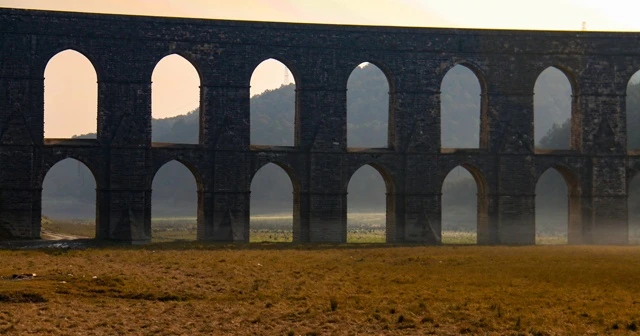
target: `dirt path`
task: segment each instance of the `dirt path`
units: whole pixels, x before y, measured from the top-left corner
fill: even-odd
[[[41,236],[42,240],[67,240],[84,239],[88,239],[88,237],[79,236],[54,232],[43,228],[41,232]]]

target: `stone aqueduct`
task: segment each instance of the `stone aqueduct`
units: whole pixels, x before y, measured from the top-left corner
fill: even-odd
[[[250,185],[254,173],[266,163],[276,163],[288,173],[294,186],[294,240],[300,242],[344,242],[346,238],[346,191],[350,176],[367,163],[381,172],[387,187],[387,242],[436,243],[440,233],[441,189],[444,178],[454,167],[462,166],[469,170],[478,184],[478,242],[482,244],[535,244],[535,187],[538,177],[549,168],[556,168],[565,177],[569,192],[569,243],[624,244],[628,242],[627,190],[630,179],[640,170],[640,154],[626,151],[625,91],[629,79],[640,67],[640,33],[550,32],[344,26],[159,18],[0,9],[0,230],[15,237],[36,238],[40,235],[42,181],[49,168],[64,158],[75,158],[91,169],[96,181],[97,238],[136,242],[150,240],[151,185],[155,172],[166,162],[177,159],[193,172],[198,186],[198,239],[212,241],[248,241]],[[98,77],[97,140],[43,139],[43,72],[50,58],[65,49],[77,50],[92,62]],[[179,54],[191,62],[201,76],[199,144],[187,145],[151,143],[151,74],[158,61],[169,54]],[[293,72],[296,82],[295,145],[291,147],[252,146],[250,142],[249,81],[255,67],[269,57],[281,61]],[[351,70],[364,61],[377,65],[386,75],[390,84],[388,148],[346,148],[346,83]],[[482,86],[479,149],[452,149],[440,148],[440,83],[448,70],[459,63],[474,71]],[[550,65],[565,72],[573,89],[571,150],[536,151],[533,141],[533,89],[537,76]]]

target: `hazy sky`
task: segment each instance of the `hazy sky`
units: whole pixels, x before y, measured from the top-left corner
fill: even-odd
[[[0,7],[29,8],[55,10],[146,15],[249,20],[409,26],[561,30],[580,30],[584,21],[588,31],[640,31],[640,0],[443,0],[0,0]],[[96,75],[90,63],[74,52],[65,52],[53,58],[45,72],[45,137],[64,137],[96,131]],[[197,107],[199,79],[193,68],[185,61],[176,56],[171,56],[160,62],[153,75],[153,117],[158,118],[181,114]],[[274,61],[257,68],[251,83],[253,95],[284,83],[284,66]]]

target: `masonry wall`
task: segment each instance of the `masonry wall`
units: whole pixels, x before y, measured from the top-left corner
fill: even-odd
[[[637,33],[548,32],[344,26],[159,18],[0,9],[0,182],[0,233],[21,238],[39,238],[42,179],[52,165],[67,157],[77,158],[91,169],[97,182],[97,238],[143,243],[150,239],[151,182],[156,171],[169,160],[181,161],[193,172],[198,184],[198,239],[217,241],[248,241],[250,186],[254,173],[269,161],[286,169],[295,189],[294,239],[299,242],[346,242],[346,190],[351,175],[365,163],[379,170],[387,185],[387,242],[439,243],[441,228],[441,185],[448,172],[458,165],[470,170],[479,186],[479,244],[535,244],[535,181],[547,169],[556,167],[570,184],[570,243],[627,244],[627,184],[636,169],[637,156],[626,152],[625,89],[630,76],[640,68],[640,47]],[[98,76],[98,133],[97,140],[43,139],[43,73],[49,59],[65,49],[77,50],[91,61]],[[151,74],[158,60],[174,52],[188,59],[201,76],[200,141],[197,145],[152,144],[151,139]],[[275,58],[291,69],[297,84],[295,147],[249,146],[249,80],[255,67],[267,58]],[[346,85],[350,72],[361,62],[371,62],[384,71],[390,81],[390,126],[388,148],[352,149],[346,147]],[[475,72],[482,86],[481,136],[479,150],[443,149],[440,144],[440,84],[447,71],[459,63]],[[564,151],[535,151],[533,143],[533,88],[538,74],[551,65],[565,72],[573,86],[572,149]]]

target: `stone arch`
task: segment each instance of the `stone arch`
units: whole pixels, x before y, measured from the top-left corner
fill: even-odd
[[[388,168],[383,164],[379,162],[369,160],[358,164],[352,167],[348,172],[349,177],[346,184],[343,187],[343,191],[347,192],[349,183],[354,174],[361,168],[365,166],[369,166],[376,170],[382,179],[385,185],[386,193],[396,193],[396,184],[394,176],[389,168]]]
[[[81,55],[90,62],[96,74],[96,82],[100,82],[104,77],[103,69],[99,65],[98,58],[94,57],[94,53],[79,45],[75,45],[71,46],[66,45],[64,46],[60,46],[42,53],[42,58],[39,58],[41,61],[35,69],[37,74],[44,74],[46,68],[52,59],[62,53],[67,51],[71,51],[77,53]]]
[[[552,169],[556,170],[563,178],[567,186],[568,190],[573,191],[580,195],[581,189],[581,185],[579,175],[575,170],[568,166],[564,164],[560,163],[553,163],[539,170],[535,180],[536,185],[541,176],[549,170]]]
[[[445,182],[451,173],[457,168],[461,168],[467,171],[472,177],[475,183],[476,189],[476,244],[489,244],[495,242],[496,238],[496,232],[492,232],[489,221],[489,216],[488,212],[489,208],[489,186],[485,175],[479,167],[471,163],[463,162],[448,170],[440,182],[440,191],[442,192],[445,186]],[[442,242],[442,225],[436,235],[439,237]]]
[[[163,132],[157,129],[151,134],[153,142],[197,144],[201,141],[200,137],[202,125],[200,125],[201,116],[200,107],[202,78],[200,69],[190,58],[183,53],[173,53],[164,56],[156,62],[151,73],[151,119],[175,119],[170,129]],[[165,97],[169,96],[178,97],[184,97],[168,104]],[[178,117],[189,112],[193,115]],[[180,71],[168,72],[179,67]],[[176,80],[176,76],[184,76],[180,80]],[[191,81],[196,79],[197,76],[197,86]]]
[[[459,66],[464,67],[472,72],[476,78],[480,87],[481,94],[485,95],[488,89],[488,84],[485,73],[480,65],[472,61],[468,60],[457,60],[442,65],[439,74],[440,72],[441,77],[439,78],[440,84],[446,76],[454,67]]]
[[[385,229],[383,242],[390,242],[395,241],[397,228],[396,211],[396,184],[392,174],[386,167],[379,163],[373,162],[368,162],[360,165],[350,173],[349,177],[343,187],[344,193],[348,195],[349,187],[355,175],[365,167],[370,167],[378,174],[384,183],[385,193],[385,216],[384,225]],[[357,240],[348,239],[348,231],[346,226],[344,230],[345,236],[343,240],[348,242]],[[347,197],[347,210],[349,206],[349,200]]]
[[[196,167],[186,161],[178,158],[163,161],[156,165],[150,181],[151,198],[150,203],[151,207],[149,217],[151,221],[149,227],[145,227],[145,233],[147,237],[152,238],[152,226],[159,230],[154,239],[169,240],[196,240],[198,231],[203,230],[204,223],[201,217],[203,203],[200,195],[202,191],[202,179]],[[174,188],[169,185],[160,186],[156,184],[171,181],[185,182],[182,185],[190,185],[189,174],[193,180],[196,190],[188,190],[191,188]],[[176,195],[177,199],[168,199],[174,196],[177,190],[186,190],[190,194]],[[163,206],[158,209],[158,196],[165,198]],[[174,218],[171,222],[161,221],[162,215]],[[171,234],[178,228],[182,230],[178,236]],[[195,218],[195,226],[193,220],[189,218],[193,214]],[[188,174],[181,173],[188,170]],[[171,211],[164,210],[171,207]]]
[[[252,170],[251,177],[249,180],[249,187],[252,181],[255,176],[255,174],[259,171],[265,166],[271,164],[277,166],[283,170],[288,176],[293,187],[294,191],[300,190],[300,184],[301,182],[295,169],[289,164],[279,160],[273,159],[267,159],[267,160],[259,164]]]
[[[297,105],[298,97],[298,74],[296,69],[290,66],[291,63],[278,57],[273,57],[264,59],[253,66],[249,81],[250,87],[256,75],[261,76],[260,73],[264,71],[268,71],[269,63],[276,65],[274,61],[285,67],[284,71],[292,75],[293,82],[280,85],[277,93],[268,89],[252,96],[250,100],[250,114],[249,118],[250,134],[250,144],[259,145],[296,146],[299,142],[299,128],[298,123],[299,117],[299,113]],[[277,94],[286,98],[275,101],[278,103],[276,110],[268,110],[275,106],[272,98]],[[278,73],[278,78],[282,78],[282,73]],[[257,119],[260,115],[262,119]]]
[[[198,167],[190,162],[190,161],[180,157],[174,157],[170,158],[166,158],[161,161],[154,164],[154,169],[151,176],[153,176],[149,182],[149,187],[151,187],[152,182],[159,170],[164,167],[168,163],[174,161],[180,164],[189,170],[193,177],[196,183],[198,190],[201,190],[203,186],[203,180],[202,176]]]
[[[470,61],[464,60],[449,64],[445,67],[440,80],[440,127],[441,147],[464,148],[477,148],[486,149],[489,144],[489,112],[488,114],[489,105],[487,91],[487,80],[485,74],[478,65]],[[445,121],[443,115],[443,111],[447,109],[446,93],[444,89],[448,79],[452,72],[456,68],[463,69],[473,74],[475,81],[478,85],[476,93],[472,88],[471,92],[466,91],[463,93],[472,94],[478,94],[477,100],[469,102],[472,105],[473,111],[468,111],[477,115],[477,125],[473,125],[478,131],[477,144],[470,143],[469,146],[453,146],[445,141],[444,135],[453,132],[453,130],[445,131]],[[463,119],[468,121],[468,118]]]
[[[638,70],[627,79],[625,90],[625,114],[624,116],[626,120],[626,140],[625,149],[636,151],[640,149],[640,137],[635,137],[633,136],[640,127],[640,70]]]
[[[468,61],[460,61],[452,64],[445,68],[446,70],[440,81],[440,103],[441,123],[440,127],[441,135],[441,147],[458,148],[476,148],[487,149],[489,140],[489,122],[488,105],[487,84],[486,77],[479,67],[473,63]],[[453,103],[453,99],[449,97],[445,87],[448,83],[451,76],[456,75],[460,75],[464,76],[465,72],[473,75],[477,84],[477,88],[471,88],[462,93],[471,96],[474,94],[478,95],[476,99],[469,97],[469,101],[464,106],[468,106],[474,110],[467,111],[478,117],[470,118],[455,118],[457,123],[461,120],[471,120],[473,123],[472,127],[478,129],[477,143],[471,143],[461,146],[444,137],[455,132],[452,130],[445,130],[449,127],[445,116],[450,109],[448,105]],[[455,104],[459,104],[460,97],[456,97]]]
[[[292,79],[296,86],[296,88],[300,88],[302,84],[300,80],[300,73],[296,66],[296,64],[288,59],[287,58],[275,55],[268,55],[270,56],[261,57],[250,63],[248,69],[250,69],[249,77],[246,81],[250,83],[255,71],[259,66],[265,62],[270,60],[275,61],[284,65],[291,74],[293,78]]]
[[[97,123],[98,115],[98,89],[99,75],[94,62],[85,54],[74,49],[62,49],[49,58],[42,71],[44,77],[43,114],[44,127],[43,131],[44,137],[53,138],[70,138],[74,135],[93,134],[92,138],[96,138],[98,127]],[[77,112],[90,109],[91,113],[79,113]],[[83,126],[93,124],[93,128]]]
[[[55,173],[55,167],[66,162],[70,164],[73,162],[78,164],[78,177],[74,176],[75,174],[70,173],[68,168],[65,172],[57,172],[55,178],[54,185],[49,187],[56,187],[63,189],[71,189],[76,194],[71,200],[73,204],[72,208],[77,210],[79,206],[84,209],[87,205],[81,205],[81,200],[87,199],[89,195],[85,193],[89,190],[85,184],[85,179],[83,174],[81,174],[82,168],[89,171],[91,175],[89,180],[93,180],[95,188],[88,192],[93,194],[93,217],[95,224],[94,237],[99,237],[102,228],[98,214],[98,201],[97,192],[102,186],[94,168],[83,159],[72,155],[65,155],[44,165],[39,184],[41,191],[41,210],[46,209],[48,206],[44,199],[48,197],[47,177],[53,170]],[[56,199],[57,204],[59,199],[64,199],[65,195],[57,195],[50,197]],[[41,212],[41,217],[40,224],[42,227],[42,216],[51,214]],[[78,182],[82,183],[79,185],[73,185]]]
[[[93,164],[91,159],[84,157],[80,155],[75,155],[70,153],[66,153],[62,155],[45,161],[44,161],[42,170],[42,174],[40,174],[40,178],[38,182],[41,187],[46,176],[52,167],[64,160],[70,159],[76,161],[80,163],[88,169],[91,173],[96,184],[96,188],[101,188],[102,184],[102,180],[96,168]]]
[[[393,125],[395,109],[393,95],[394,94],[393,77],[387,67],[383,65],[379,66],[380,62],[372,62],[366,61],[353,66],[345,82],[345,88],[347,91],[346,122],[346,135],[347,147],[382,148],[390,148],[394,142],[395,134],[395,128]],[[367,83],[366,91],[361,85],[358,85],[358,77],[366,72],[369,72],[368,76],[374,76],[374,82],[378,82],[375,78],[381,74],[387,84],[379,87],[370,85],[371,81]],[[365,130],[364,132],[358,131],[362,126],[359,119],[364,119],[367,124],[375,126],[376,130]],[[384,132],[386,139],[378,139],[377,135]],[[359,96],[366,92],[367,98],[363,99]],[[362,111],[356,110],[355,106],[361,106]],[[356,116],[358,112],[366,115]],[[377,90],[371,93],[372,88]],[[351,121],[358,119],[355,123]],[[373,113],[373,118],[369,115]],[[370,106],[363,105],[370,104]]]
[[[183,51],[173,51],[173,52],[162,54],[158,57],[156,57],[153,63],[149,73],[149,78],[153,76],[153,72],[157,67],[160,62],[168,57],[173,56],[177,56],[190,64],[190,65],[197,74],[199,83],[201,84],[204,82],[203,77],[202,67],[198,61],[190,53]]]
[[[541,177],[551,170],[555,171],[561,175],[565,183],[567,194],[568,203],[567,210],[567,242],[570,244],[579,244],[584,243],[585,234],[582,219],[582,188],[579,176],[573,169],[563,164],[556,163],[540,170],[534,181],[534,189],[533,193],[537,196],[537,188]]]
[[[365,64],[369,64],[375,66],[384,76],[388,85],[390,93],[395,91],[395,85],[396,79],[394,73],[391,69],[385,62],[375,58],[369,57],[365,57],[364,60],[354,61],[347,62],[344,68],[344,72],[340,73],[341,82],[344,83],[344,88],[347,88],[349,79],[355,69]]]
[[[260,165],[253,171],[249,180],[249,189],[254,196],[254,183],[258,176],[258,183],[264,183],[259,174],[265,168],[272,167],[276,167],[288,177],[292,188],[292,210],[291,235],[288,234],[288,224],[284,224],[288,217],[284,216],[280,218],[262,218],[262,225],[263,229],[271,228],[274,232],[267,237],[261,237],[261,232],[255,231],[257,241],[294,242],[307,241],[304,236],[306,234],[301,226],[300,207],[300,182],[292,168],[286,164],[275,160],[270,160]],[[255,216],[252,216],[250,222],[253,221],[255,225],[257,220]],[[276,181],[279,180],[272,175],[269,181]],[[250,235],[252,230],[250,226],[245,231]],[[250,208],[256,210],[252,202],[250,202]],[[251,237],[247,236],[245,239],[251,241]],[[268,169],[263,172],[269,173]],[[277,195],[273,197],[277,199]]]
[[[551,65],[541,70],[535,80],[533,89],[534,95],[534,109],[533,113],[534,125],[534,147],[544,149],[580,149],[582,129],[581,124],[581,116],[579,112],[579,105],[576,100],[579,94],[578,87],[578,82],[574,74],[566,67],[558,65]],[[543,109],[551,109],[555,108],[556,104],[562,104],[560,108],[568,114],[568,119],[566,120],[561,116],[554,116],[559,120],[552,120],[552,124],[548,126],[542,124],[539,117]],[[563,94],[559,88],[546,89],[544,85],[546,81],[555,79],[560,80],[565,80],[569,84],[568,97],[562,97]],[[554,134],[558,134],[559,138],[555,139],[554,143],[548,144],[543,143],[539,145],[539,141],[553,128],[560,128]],[[562,79],[558,78],[560,73],[565,77]],[[553,101],[551,104],[549,100]]]

